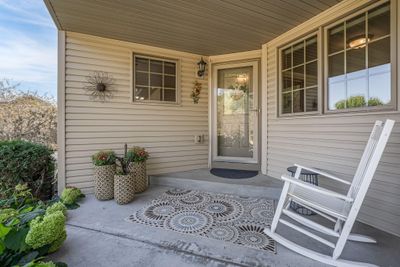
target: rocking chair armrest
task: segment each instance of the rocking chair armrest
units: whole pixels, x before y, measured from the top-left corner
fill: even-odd
[[[318,193],[326,195],[332,197],[338,198],[349,202],[353,202],[354,201],[352,198],[348,197],[345,195],[326,189],[322,187],[311,184],[287,175],[283,175],[282,174],[281,179],[292,184],[311,190]]]
[[[314,172],[327,178],[343,183],[349,185],[351,185],[351,182],[344,180],[324,171],[314,168],[306,167],[298,164],[294,164],[296,167],[307,170],[313,172]]]

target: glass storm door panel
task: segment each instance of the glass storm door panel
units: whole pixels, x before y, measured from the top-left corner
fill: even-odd
[[[257,138],[258,116],[257,93],[257,82],[254,73],[258,70],[254,70],[254,66],[248,65],[233,68],[217,69],[216,108],[216,145],[214,153],[215,159],[238,162],[242,162],[257,163]]]

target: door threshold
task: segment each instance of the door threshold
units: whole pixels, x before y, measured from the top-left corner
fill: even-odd
[[[214,168],[221,168],[232,169],[243,170],[260,171],[260,164],[248,163],[227,162],[215,161],[214,161],[211,163],[211,167]]]

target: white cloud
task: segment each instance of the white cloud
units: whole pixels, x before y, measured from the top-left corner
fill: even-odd
[[[0,79],[5,78],[24,84],[34,84],[46,91],[55,91],[54,85],[56,80],[57,61],[56,34],[56,30],[43,4],[40,0],[27,1],[13,0],[0,0]]]
[[[46,14],[46,12],[43,8],[43,3],[39,0],[0,0],[0,5],[3,9],[7,10],[11,13],[10,17],[3,13],[3,18],[4,18],[10,21],[24,22],[25,23],[47,27],[54,28],[53,24],[49,22],[48,16],[42,16]]]
[[[0,28],[0,36],[3,36],[0,40],[0,75],[17,81],[40,82],[38,81],[48,82],[55,79],[54,78],[57,63],[56,59],[57,51],[53,44],[47,44],[31,38],[25,35],[21,32],[16,31],[15,29],[11,30]]]

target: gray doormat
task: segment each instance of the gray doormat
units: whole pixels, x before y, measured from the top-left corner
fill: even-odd
[[[240,170],[232,169],[216,168],[212,168],[210,171],[210,173],[216,176],[224,178],[237,179],[244,179],[253,177],[257,175],[258,175],[258,171]]]
[[[275,241],[263,233],[264,228],[269,227],[272,221],[274,214],[274,201],[269,199],[241,197],[233,195],[219,194],[194,190],[175,188],[167,191],[159,197],[127,218],[128,221],[143,224],[150,226],[169,230],[185,234],[189,234],[216,239],[262,250],[270,251],[276,253],[276,246]]]

